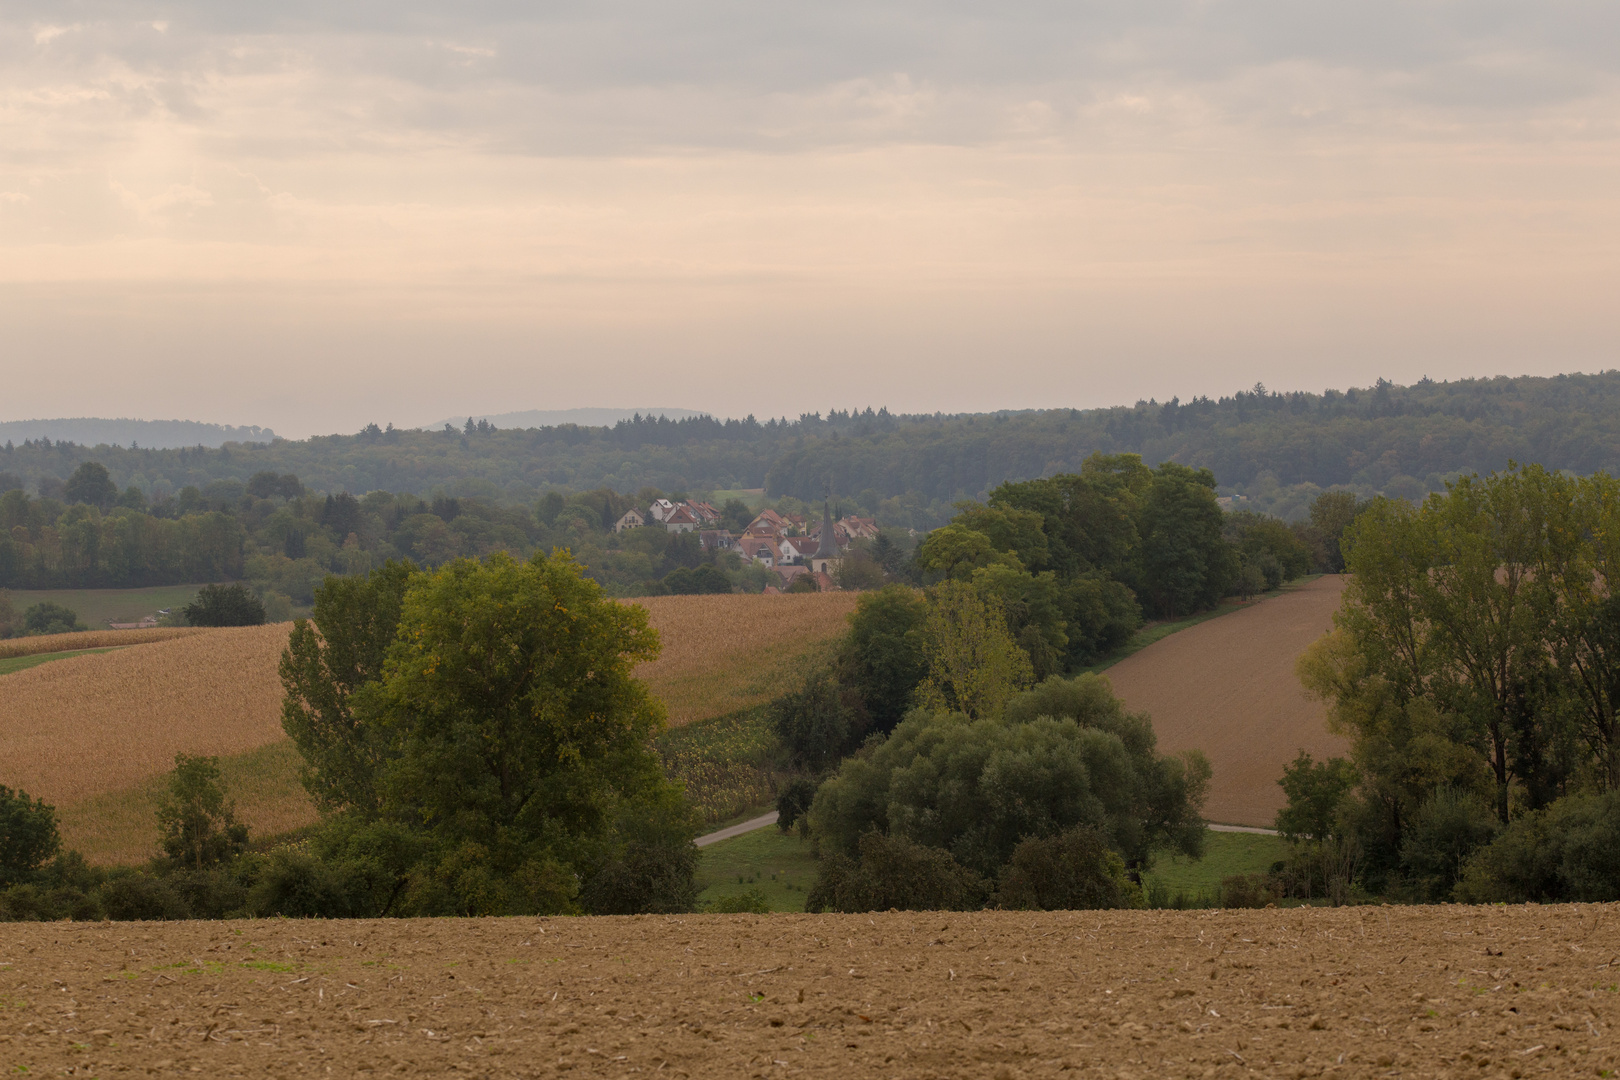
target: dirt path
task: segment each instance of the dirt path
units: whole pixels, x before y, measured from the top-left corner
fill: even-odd
[[[1347,753],[1347,743],[1326,731],[1324,706],[1307,699],[1294,673],[1295,662],[1305,648],[1330,629],[1346,579],[1326,575],[1292,591],[1169,636],[1108,669],[1105,673],[1129,708],[1150,713],[1162,752],[1198,748],[1208,755],[1215,773],[1205,816],[1213,821],[1269,827],[1285,800],[1276,782],[1301,748],[1318,758]]]
[[[1306,909],[1241,912],[893,913],[868,916],[648,916],[621,918],[0,925],[0,1070],[16,1075],[299,1076],[591,1076],[908,1078],[1415,1077],[1599,1077],[1620,1065],[1620,999],[1610,958],[1620,951],[1615,905],[1568,906]]]

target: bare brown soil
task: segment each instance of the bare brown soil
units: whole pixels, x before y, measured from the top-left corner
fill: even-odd
[[[567,919],[0,925],[0,1066],[7,1074],[273,1076],[611,1076],[1042,1077],[1605,1077],[1620,1064],[1620,922],[1615,905],[1546,907],[1297,909],[1261,911],[692,916]]]
[[[1215,771],[1205,813],[1210,821],[1269,827],[1286,801],[1276,781],[1302,748],[1318,759],[1347,753],[1348,743],[1327,731],[1324,705],[1307,698],[1293,670],[1298,658],[1311,643],[1330,630],[1345,582],[1342,576],[1324,576],[1295,589],[1173,634],[1109,668],[1106,673],[1118,695],[1130,709],[1150,713],[1161,751],[1204,750]]]

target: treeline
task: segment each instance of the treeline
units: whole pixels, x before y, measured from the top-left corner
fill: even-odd
[[[313,602],[314,591],[328,575],[361,575],[396,558],[433,568],[456,558],[506,552],[520,557],[566,547],[588,564],[590,575],[619,596],[690,590],[691,572],[711,565],[704,587],[760,591],[766,571],[742,565],[734,554],[705,554],[697,536],[647,528],[613,534],[612,525],[626,510],[665,494],[654,488],[629,496],[607,489],[565,495],[554,491],[527,507],[472,497],[420,497],[375,490],[363,496],[310,492],[293,474],[258,473],[244,482],[218,481],[149,504],[138,486],[119,488],[99,461],[80,464],[57,497],[36,497],[17,487],[0,494],[0,588],[28,589],[148,586],[231,580],[251,581],[274,621]],[[727,523],[740,530],[753,517],[747,506],[734,501],[727,506]],[[782,500],[779,508],[803,511],[794,500]]]
[[[691,911],[697,904],[697,816],[681,785],[667,778],[652,744],[664,710],[630,672],[659,651],[643,608],[613,603],[564,555],[517,561],[498,554],[429,571],[394,562],[362,578],[329,579],[319,590],[312,619],[295,623],[280,665],[283,726],[306,763],[301,776],[322,820],[301,835],[250,843],[210,760],[180,757],[156,814],[164,852],[145,867],[96,870],[62,847],[52,807],[0,787],[0,919],[133,919],[286,916],[370,917]],[[774,706],[783,749],[804,777],[783,793],[784,826],[804,820],[824,854],[810,909],[1122,907],[1145,902],[1137,876],[1161,852],[1200,853],[1204,831],[1200,810],[1210,771],[1200,754],[1159,755],[1147,717],[1126,713],[1099,676],[1036,681],[994,602],[965,582],[945,580],[924,591],[896,585],[865,596],[839,654],[863,663],[893,695],[867,698],[875,722],[858,732],[838,727],[849,715],[793,693]]]
[[[0,589],[119,588],[234,580],[250,581],[273,622],[311,605],[316,587],[329,575],[359,576],[394,559],[432,568],[458,558],[506,552],[519,557],[566,547],[613,596],[763,589],[774,577],[731,552],[705,552],[698,536],[645,527],[614,533],[612,526],[626,512],[665,494],[653,487],[629,496],[607,488],[565,495],[553,490],[528,507],[471,497],[310,492],[294,474],[256,473],[245,482],[219,481],[149,504],[138,486],[118,487],[105,467],[93,461],[78,466],[57,497],[34,497],[17,487],[0,495]],[[1350,492],[1321,493],[1308,520],[1291,526],[1248,511],[1224,513],[1216,502],[1214,475],[1169,463],[1150,470],[1136,456],[1090,458],[1078,474],[1000,485],[984,505],[964,503],[948,526],[931,533],[919,551],[907,532],[886,527],[875,543],[859,542],[836,576],[842,587],[864,589],[895,581],[928,584],[945,577],[975,577],[995,591],[1043,673],[1071,668],[1123,641],[1145,615],[1184,615],[1232,593],[1249,595],[1312,569],[1339,570],[1336,539],[1357,503]],[[722,526],[739,531],[754,517],[750,507],[735,499],[724,502]],[[813,506],[789,497],[774,501],[777,511],[813,516]]]
[[[1173,619],[1207,609],[1229,595],[1251,596],[1309,572],[1341,570],[1338,539],[1358,511],[1357,499],[1348,492],[1321,493],[1312,505],[1309,520],[1291,526],[1249,511],[1225,513],[1217,502],[1213,473],[1168,462],[1150,470],[1136,454],[1089,457],[1078,473],[999,485],[984,504],[964,503],[952,522],[926,536],[914,554],[911,579],[922,585],[948,579],[966,584],[996,603],[1039,678],[1077,669],[1125,642],[1146,617]]]
[[[164,853],[146,867],[101,872],[62,848],[53,808],[0,787],[0,919],[209,918],[257,915],[358,917],[669,912],[694,907],[697,821],[678,786],[666,779],[650,740],[664,725],[664,708],[631,673],[636,663],[656,657],[660,645],[642,607],[613,603],[564,555],[520,561],[497,554],[483,561],[459,560],[432,573],[395,562],[365,578],[334,579],[322,587],[312,620],[296,622],[280,664],[284,728],[305,761],[304,782],[323,819],[298,842],[251,846],[211,760],[180,757],[156,816]]]
[[[1414,499],[1460,474],[1494,471],[1517,459],[1583,474],[1620,468],[1620,373],[1484,379],[1310,393],[1277,394],[1258,387],[1222,398],[1141,402],[1129,407],[968,415],[899,415],[868,408],[774,420],[642,417],[599,428],[570,426],[498,431],[486,423],[432,432],[369,425],[358,434],[174,450],[92,447],[38,439],[0,448],[0,484],[54,497],[79,464],[93,459],[105,465],[120,489],[134,485],[152,502],[219,481],[242,483],[256,473],[296,474],[315,491],[476,497],[502,505],[531,503],[548,490],[641,489],[708,491],[763,487],[772,496],[816,500],[829,488],[894,526],[924,529],[943,523],[958,498],[983,498],[1000,483],[1076,471],[1091,454],[1137,453],[1152,467],[1167,460],[1216,473],[1228,493],[1246,498],[1252,508],[1291,520],[1302,516],[1317,491],[1334,487]]]
[[[1325,853],[1320,862],[1345,885],[1427,901],[1613,900],[1620,895],[1620,580],[1620,482],[1603,474],[1579,479],[1534,466],[1458,482],[1450,492],[1418,506],[1386,499],[1365,507],[1345,537],[1350,578],[1335,632],[1312,646],[1299,663],[1304,685],[1329,704],[1332,726],[1352,741],[1351,758],[1318,763],[1302,756],[1284,780],[1291,800],[1278,825]]]

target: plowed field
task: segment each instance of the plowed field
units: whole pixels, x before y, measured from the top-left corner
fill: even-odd
[[[1326,575],[1295,589],[1173,634],[1114,665],[1105,671],[1119,697],[1132,709],[1150,713],[1161,751],[1203,749],[1215,770],[1205,813],[1211,821],[1269,827],[1286,800],[1276,782],[1301,748],[1319,759],[1347,753],[1348,743],[1326,731],[1324,705],[1307,698],[1293,670],[1297,659],[1313,641],[1330,631],[1346,578]]]
[[[1294,909],[1261,911],[714,916],[479,920],[0,925],[0,1068],[18,1075],[474,1076],[877,1077],[1604,1077],[1619,1065],[1620,914],[1612,904],[1575,907]]]

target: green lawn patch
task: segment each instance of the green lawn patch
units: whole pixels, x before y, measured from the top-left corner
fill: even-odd
[[[1209,832],[1206,837],[1206,850],[1203,859],[1195,860],[1180,856],[1161,855],[1144,877],[1166,887],[1171,894],[1184,893],[1190,897],[1203,892],[1213,897],[1223,877],[1267,872],[1274,863],[1287,857],[1287,845],[1280,837],[1262,834]]]
[[[0,676],[28,669],[50,661],[76,656],[91,655],[113,651],[113,648],[100,648],[47,653],[43,653],[24,656],[0,658]]]
[[[42,602],[52,602],[72,609],[90,630],[106,629],[108,622],[135,622],[146,616],[155,616],[160,609],[179,609],[194,600],[200,585],[180,585],[130,589],[10,590],[11,602],[18,616],[29,607]]]
[[[763,895],[772,911],[803,912],[807,892],[814,883],[818,867],[809,842],[792,833],[785,834],[773,826],[719,842],[702,849],[698,873],[700,906],[757,889]]]

